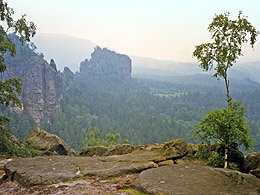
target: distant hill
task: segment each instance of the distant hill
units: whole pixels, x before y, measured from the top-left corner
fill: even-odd
[[[63,67],[68,67],[74,72],[79,71],[79,68],[80,62],[87,58],[90,58],[90,55],[93,51],[96,44],[88,40],[60,34],[42,34],[38,33],[32,40],[38,48],[38,51],[44,54],[44,58],[48,61],[53,58],[55,60],[58,70],[62,70],[65,68]]]
[[[63,68],[67,66],[74,72],[79,71],[80,63],[81,62],[86,59],[90,59],[90,55],[94,50],[96,44],[88,40],[65,35],[57,34],[37,34],[33,41],[36,45],[38,47],[38,51],[43,53],[46,60],[49,61],[52,57],[56,62],[58,70],[63,70]],[[196,63],[185,63],[170,61],[159,60],[155,59],[142,57],[126,54],[132,59],[133,76],[138,75],[139,76],[143,74],[147,75],[160,76],[165,76],[165,74],[169,76],[177,76],[198,74],[203,72]],[[253,62],[251,63],[244,63],[236,64],[230,71],[230,77],[241,80],[249,78],[255,81],[260,82],[260,62]]]

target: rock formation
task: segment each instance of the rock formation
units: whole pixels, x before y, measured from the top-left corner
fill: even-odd
[[[244,168],[245,172],[250,173],[254,175],[259,178],[260,178],[260,152],[253,152],[255,153],[248,154],[246,155],[245,160],[245,166]]]
[[[69,147],[65,142],[65,141],[60,138],[56,135],[48,133],[45,131],[38,128],[37,128],[29,134],[26,138],[26,142],[32,144],[33,148],[40,151],[44,154],[51,155],[55,154],[62,155],[74,155],[75,153],[74,151],[69,148]]]
[[[127,154],[120,155],[87,157],[63,156],[55,156],[28,158],[16,158],[11,161],[5,162],[4,169],[10,181],[15,181],[28,189],[33,186],[40,186],[51,185],[49,189],[58,189],[54,186],[65,186],[61,194],[68,192],[69,189],[74,189],[73,184],[66,181],[77,181],[75,185],[80,186],[80,190],[85,185],[84,181],[91,183],[90,179],[98,180],[102,180],[102,185],[107,181],[112,181],[115,186],[115,177],[126,177],[135,175],[135,181],[127,180],[128,184],[146,194],[259,194],[260,186],[260,180],[251,174],[247,174],[234,170],[219,168],[212,168],[205,165],[205,161],[202,161],[192,155],[195,150],[194,145],[189,144],[183,139],[178,139],[162,144],[154,144],[135,147],[134,151]],[[247,158],[253,158],[251,164],[252,168],[257,167],[259,162],[259,155],[256,153]],[[33,134],[41,133],[38,128]],[[38,194],[46,194],[44,192],[40,190]],[[133,148],[129,145],[124,145],[128,148]],[[7,188],[4,192],[11,192]],[[90,192],[88,187],[85,192]],[[183,159],[189,156],[189,159]],[[122,185],[119,182],[117,186]],[[20,190],[15,188],[16,192]],[[50,194],[50,191],[45,192]],[[42,140],[49,140],[45,138]],[[116,189],[111,191],[115,192]]]
[[[94,51],[91,55],[91,59],[89,60],[87,59],[80,64],[80,73],[84,75],[85,77],[90,78],[101,78],[109,80],[114,80],[127,81],[131,78],[132,64],[131,60],[128,56],[116,53],[105,48],[101,49],[101,48],[97,46]]]
[[[129,144],[123,144],[121,145],[111,146],[107,147],[101,146],[89,147],[85,147],[80,150],[80,155],[83,156],[106,156],[117,155],[121,155],[130,153],[134,150],[134,146],[133,146]]]
[[[42,56],[37,54],[25,44],[23,45],[19,42],[19,38],[14,35],[11,36],[16,45],[16,56],[12,57],[8,55],[5,56],[5,62],[7,66],[6,72],[1,75],[3,80],[13,77],[17,77],[23,79],[22,92],[20,99],[22,100],[24,109],[28,113],[29,113],[38,126],[41,119],[51,120],[51,119],[54,114],[60,107],[60,101],[62,97],[62,78],[58,74],[54,60],[51,60],[50,64],[45,61]]]
[[[74,74],[68,67],[64,67],[64,71],[63,72],[59,72],[59,74],[62,78],[64,87],[66,88],[70,82],[72,82],[74,79]]]

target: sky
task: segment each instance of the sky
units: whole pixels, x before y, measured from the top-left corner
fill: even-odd
[[[76,37],[87,39],[101,46],[116,50],[121,53],[164,60],[169,60],[181,62],[194,62],[197,60],[191,57],[195,45],[210,42],[210,34],[207,29],[215,14],[220,14],[229,11],[233,20],[237,17],[239,10],[243,11],[243,15],[248,16],[248,20],[260,31],[260,14],[259,10],[260,4],[260,0],[165,0],[4,0],[15,10],[15,18],[19,17],[23,14],[27,14],[27,20],[32,21],[37,25],[37,33],[49,33],[64,34]],[[248,45],[244,49],[244,55],[240,61],[260,61],[260,36],[259,41],[253,51]]]

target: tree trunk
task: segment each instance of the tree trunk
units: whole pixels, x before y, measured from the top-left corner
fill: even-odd
[[[228,157],[228,148],[226,144],[225,145],[225,149],[224,162],[224,167],[226,170],[228,163],[227,159]]]
[[[227,96],[228,110],[230,109],[230,101],[231,101],[229,93],[229,80],[227,78],[227,72],[224,74],[226,74],[225,78],[224,76],[227,93]]]

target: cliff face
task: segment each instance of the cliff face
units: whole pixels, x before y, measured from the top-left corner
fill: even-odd
[[[87,59],[80,64],[80,73],[85,75],[86,77],[95,78],[104,78],[109,80],[114,79],[124,81],[128,81],[131,77],[132,67],[132,63],[130,58],[126,55],[119,54],[113,51],[111,51],[105,48],[101,49],[100,47],[96,47],[94,51],[91,55],[91,59],[89,60]]]
[[[23,103],[24,110],[28,112],[36,123],[38,126],[42,118],[50,120],[54,114],[60,107],[60,101],[62,97],[62,78],[58,74],[54,61],[51,61],[51,65],[44,60],[41,56],[37,54],[27,45],[22,46],[17,38],[18,37],[12,37],[16,45],[17,52],[15,57],[5,56],[5,62],[7,66],[6,72],[2,74],[2,81],[12,77],[17,77],[23,79],[22,92],[20,97]]]
[[[59,74],[63,81],[63,87],[66,88],[70,82],[73,82],[74,78],[74,74],[68,67],[64,67],[64,71],[62,72],[59,71]]]

